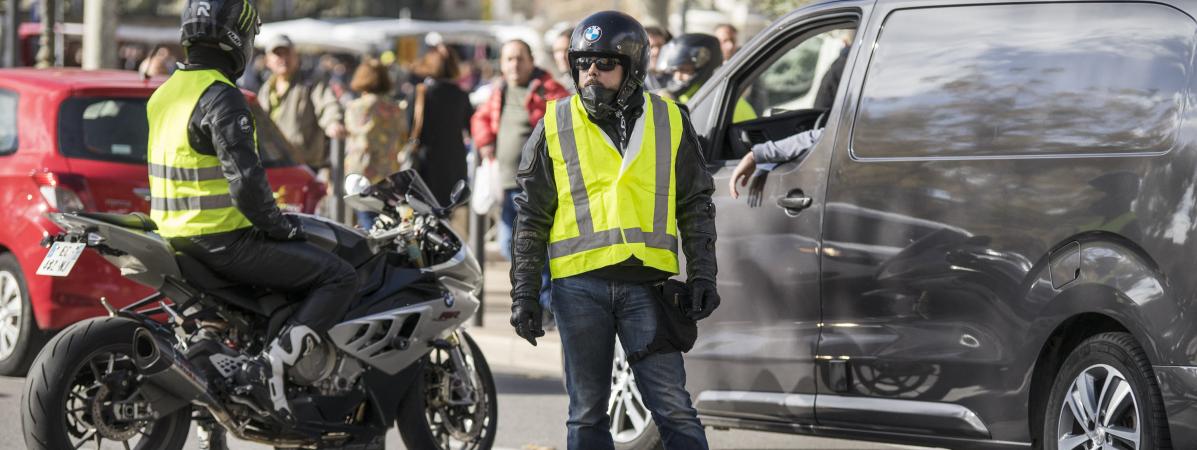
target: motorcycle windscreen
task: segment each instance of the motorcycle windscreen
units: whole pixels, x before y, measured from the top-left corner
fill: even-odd
[[[388,190],[397,195],[406,195],[414,198],[430,206],[434,209],[439,209],[443,208],[430,189],[415,170],[407,169],[393,174],[389,176],[382,182]]]

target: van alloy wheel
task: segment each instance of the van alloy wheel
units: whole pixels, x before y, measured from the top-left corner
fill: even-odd
[[[622,347],[617,341],[615,347],[615,355],[612,374],[611,392],[608,403],[608,413],[610,420],[612,437],[616,443],[629,443],[644,434],[652,423],[652,418],[635,383],[635,378]]]
[[[1141,440],[1139,406],[1131,385],[1120,371],[1108,365],[1096,364],[1085,369],[1075,378],[1059,411],[1058,434],[1058,450],[1139,450]]]
[[[18,347],[24,315],[23,298],[21,290],[21,286],[13,273],[8,271],[0,271],[0,359],[9,358]]]

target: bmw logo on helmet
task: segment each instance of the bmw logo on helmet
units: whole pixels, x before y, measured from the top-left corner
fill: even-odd
[[[583,35],[584,39],[589,42],[593,42],[597,40],[601,37],[602,33],[602,29],[598,26],[589,26],[584,30]]]

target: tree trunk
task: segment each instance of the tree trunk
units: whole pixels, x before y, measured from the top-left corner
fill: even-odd
[[[18,40],[19,39],[17,30],[20,23],[20,0],[8,0],[4,25],[0,26],[3,30],[4,53],[4,60],[3,65],[6,67],[14,67],[22,63],[19,54],[20,47]]]
[[[53,67],[55,63],[55,23],[57,0],[41,0],[40,3],[41,32],[36,67],[41,68],[46,68]]]
[[[110,44],[116,42],[117,14],[117,0],[86,0],[84,16],[83,56],[82,67],[87,70],[116,68],[116,47]]]
[[[665,29],[669,29],[669,0],[644,0],[648,15],[658,25]]]

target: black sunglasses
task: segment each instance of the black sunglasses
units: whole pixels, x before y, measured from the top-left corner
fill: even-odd
[[[579,71],[588,71],[591,65],[596,65],[599,71],[611,71],[621,64],[619,58],[589,56],[591,57],[579,57],[574,59],[574,66]]]

